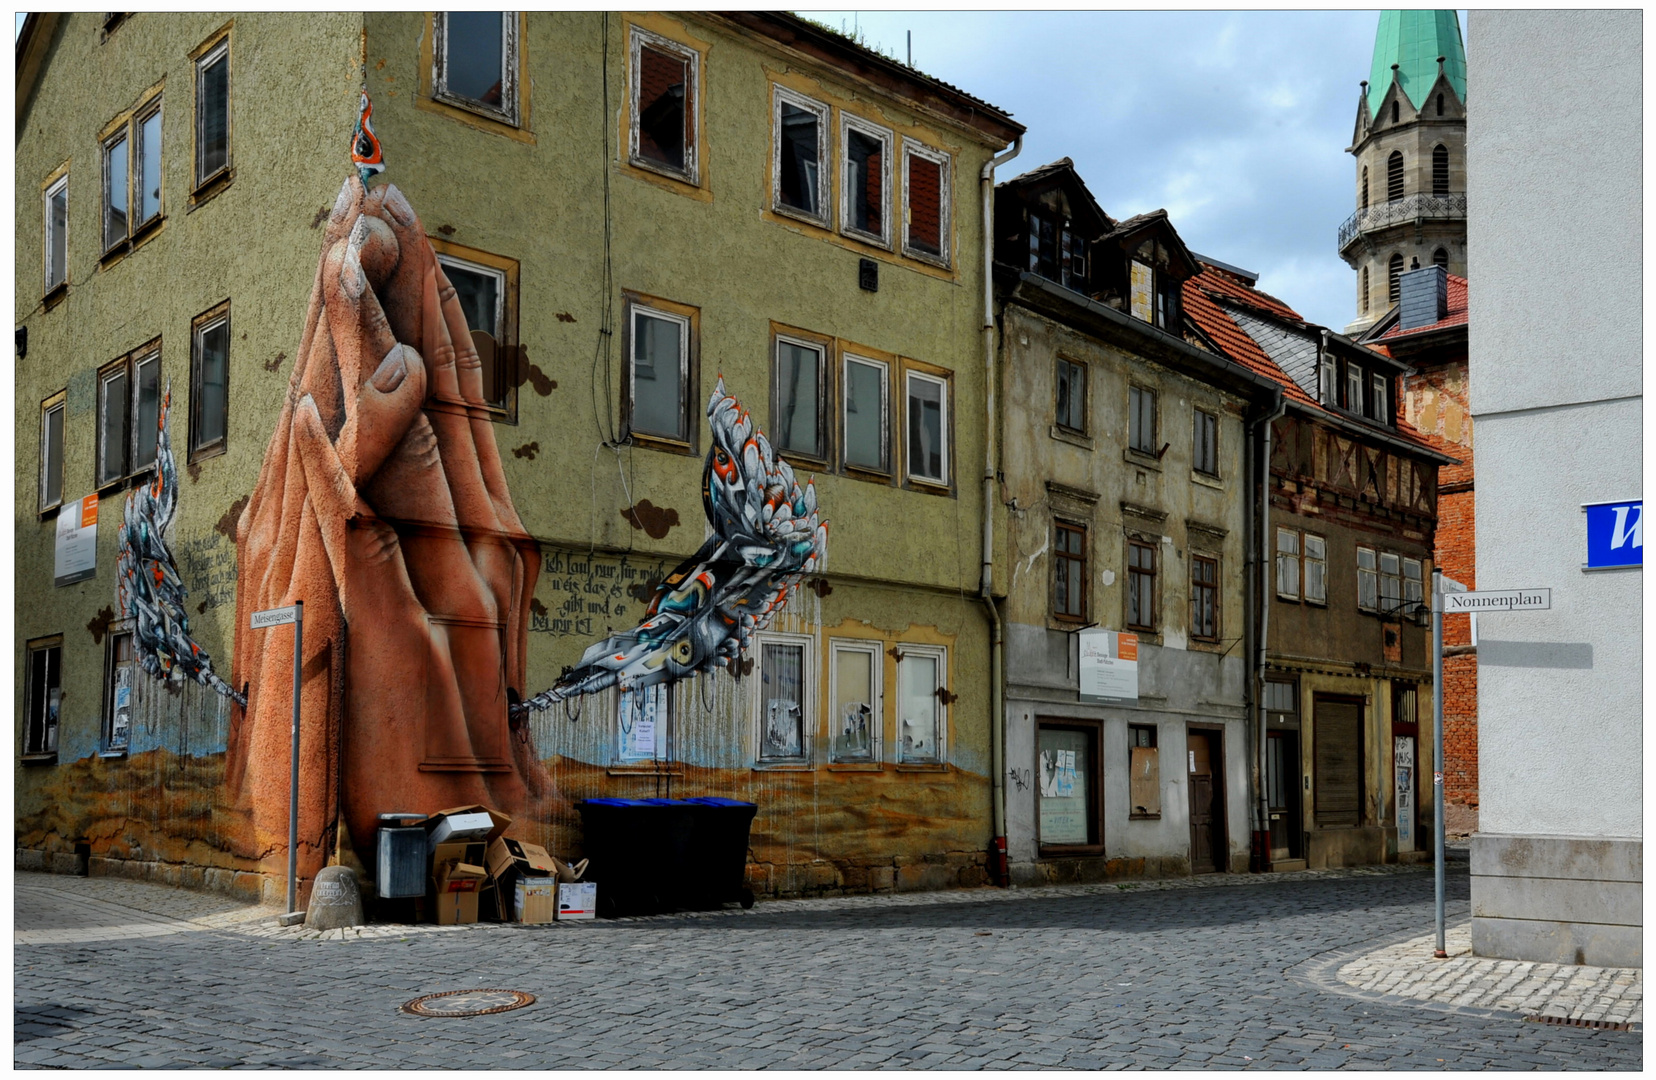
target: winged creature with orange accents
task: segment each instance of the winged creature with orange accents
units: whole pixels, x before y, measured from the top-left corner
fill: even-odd
[[[721,376],[706,408],[713,443],[704,468],[703,503],[714,534],[659,585],[640,625],[590,646],[575,667],[566,668],[552,688],[514,707],[521,713],[616,686],[624,690],[640,690],[727,665],[744,653],[754,632],[765,628],[807,574],[825,568],[827,522],[819,520],[814,485],[798,486],[789,463],[781,459],[737,399],[727,393]]]

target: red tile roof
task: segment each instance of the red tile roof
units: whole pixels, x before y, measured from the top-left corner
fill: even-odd
[[[1314,400],[1265,353],[1259,346],[1212,298],[1216,295],[1253,307],[1300,321],[1300,317],[1278,299],[1247,287],[1204,263],[1200,274],[1184,283],[1182,291],[1184,310],[1202,331],[1233,359],[1251,370],[1274,380],[1283,386],[1286,399],[1313,411],[1337,415]],[[1403,440],[1454,458],[1464,458],[1466,449],[1425,434],[1399,416],[1392,434]]]
[[[1448,273],[1447,278],[1447,313],[1444,318],[1430,325],[1404,330],[1397,326],[1384,333],[1379,340],[1386,340],[1427,333],[1468,323],[1468,280]]]

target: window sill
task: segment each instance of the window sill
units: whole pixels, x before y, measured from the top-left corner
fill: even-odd
[[[1135,813],[1129,815],[1129,820],[1150,821],[1160,821],[1163,815],[1159,813],[1151,814],[1141,814]]]
[[[42,299],[42,305],[43,311],[50,311],[63,301],[69,290],[69,284],[67,280],[50,289],[45,293]]]
[[[53,765],[58,764],[58,756],[56,752],[49,753],[26,753],[20,756],[20,763],[26,766]]]
[[[1141,627],[1126,626],[1125,632],[1137,635],[1139,645],[1151,645],[1162,646],[1162,637],[1159,631]]]
[[[43,522],[55,519],[58,515],[64,505],[60,502],[51,506],[45,507],[38,512],[39,520]]]
[[[190,213],[204,205],[231,185],[236,174],[233,168],[224,168],[198,185],[190,195],[186,213]]]
[[[138,226],[133,230],[128,241],[129,251],[135,251],[145,244],[160,232],[166,221],[165,213],[158,213]]]
[[[697,448],[689,443],[660,436],[655,436],[633,431],[625,434],[625,439],[639,448],[659,451],[686,456],[698,456]]]
[[[804,210],[786,205],[780,202],[774,202],[771,209],[776,214],[801,223],[824,229],[830,229],[830,223],[827,217],[814,215]]]
[[[627,163],[630,167],[641,170],[696,189],[700,190],[699,176],[693,171],[676,169],[668,165],[635,154],[629,156]]]
[[[625,764],[608,766],[605,773],[610,776],[683,777],[686,773],[685,766],[677,763],[657,765],[645,764]]]
[[[866,233],[851,227],[843,227],[840,231],[842,235],[850,239],[879,248],[883,251],[891,251],[892,246],[890,240],[874,234]]]
[[[225,455],[227,451],[226,444],[222,439],[212,444],[191,450],[187,456],[187,465],[195,465],[207,460]]]
[[[1161,459],[1153,454],[1129,447],[1123,449],[1123,460],[1129,464],[1142,468],[1158,472],[1162,470]]]
[[[102,759],[126,759],[129,752],[125,749],[119,749],[117,750],[104,750],[99,752],[98,756]]]
[[[501,114],[487,114],[481,111],[422,93],[415,97],[415,107],[422,110],[444,116],[485,132],[500,135],[514,140],[532,145],[536,143],[535,134],[520,123],[512,123],[499,118]]]
[[[844,762],[832,763],[827,766],[827,770],[831,772],[862,772],[877,773],[885,771],[885,763],[876,761],[874,762]]]
[[[1082,433],[1057,425],[1052,425],[1048,431],[1051,438],[1071,444],[1090,451],[1095,449],[1094,440]]]
[[[99,258],[99,270],[107,270],[118,264],[131,249],[131,242],[127,239],[122,239],[105,251]]]
[[[951,270],[952,268],[947,258],[940,254],[934,254],[910,246],[905,243],[902,248],[902,256],[945,270]]]
[[[786,762],[778,762],[774,763],[763,762],[752,765],[751,772],[786,772],[807,773],[813,771],[813,766],[807,763],[799,762],[794,763]]]
[[[954,497],[954,491],[950,485],[936,481],[910,476],[904,486],[909,490],[931,495],[943,497]]]
[[[1096,857],[1104,855],[1104,846],[1100,844],[1078,845],[1043,845],[1039,847],[1040,858],[1071,857],[1077,856],[1088,857]]]
[[[1191,477],[1192,482],[1221,491],[1225,490],[1226,486],[1220,477],[1210,474],[1203,473],[1198,470],[1192,470]]]
[[[790,451],[777,451],[777,457],[786,462],[796,471],[803,471],[816,474],[825,474],[830,471],[828,462],[826,458],[819,458],[803,455]]]
[[[945,763],[925,763],[916,762],[912,763],[899,763],[895,766],[895,770],[900,773],[945,773],[949,771],[949,765]]]
[[[843,466],[842,474],[848,478],[859,480],[865,482],[874,483],[889,487],[894,483],[894,477],[889,473],[884,473],[847,464]]]

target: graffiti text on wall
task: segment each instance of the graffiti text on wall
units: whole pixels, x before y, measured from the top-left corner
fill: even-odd
[[[180,570],[183,576],[190,584],[191,591],[199,600],[195,610],[200,614],[211,608],[235,602],[236,565],[234,548],[216,534],[180,540],[176,546]]]
[[[532,605],[530,631],[562,636],[589,636],[607,631],[613,621],[637,618],[656,591],[656,586],[665,578],[669,567],[665,558],[609,557],[582,552],[547,551],[542,554],[542,574],[538,591],[554,594]]]

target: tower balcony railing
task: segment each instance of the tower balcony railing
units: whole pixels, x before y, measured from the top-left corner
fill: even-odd
[[[1437,195],[1418,193],[1393,201],[1378,203],[1357,211],[1339,227],[1338,246],[1342,253],[1358,235],[1401,223],[1420,220],[1442,220],[1465,219],[1467,211],[1466,194],[1462,192]]]

